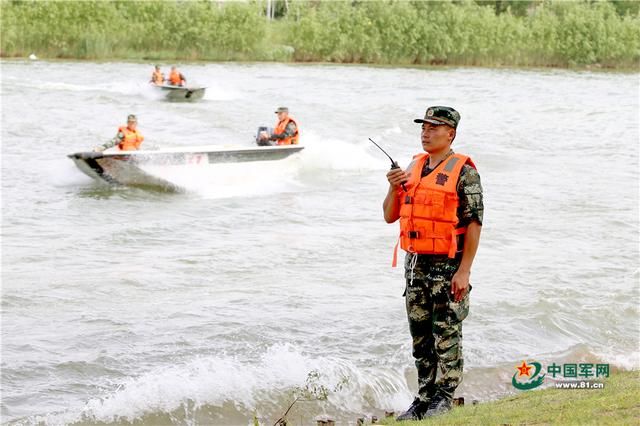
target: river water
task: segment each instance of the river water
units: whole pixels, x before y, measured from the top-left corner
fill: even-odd
[[[323,385],[329,392],[327,401],[296,402],[288,416],[291,424],[313,424],[315,416],[326,414],[352,425],[358,416],[381,416],[384,409],[404,410],[417,386],[403,299],[403,270],[389,267],[399,225],[386,225],[381,216],[389,161],[366,140],[372,136],[403,166],[420,150],[419,125],[412,123],[430,105],[453,105],[463,115],[454,149],[472,156],[481,174],[485,196],[485,215],[481,244],[472,273],[471,314],[464,323],[465,378],[456,395],[485,401],[516,392],[509,381],[522,360],[550,363],[609,363],[612,368],[639,369],[639,74],[554,70],[420,69],[317,65],[236,64],[191,64],[180,67],[190,83],[209,87],[199,104],[163,103],[147,86],[152,64],[25,61],[2,61],[2,421],[17,424],[115,423],[247,425],[255,418],[271,425],[286,411],[297,389]],[[82,174],[65,154],[90,149],[112,137],[130,112],[137,114],[147,147],[213,144],[250,146],[257,126],[274,124],[276,106],[288,106],[301,125],[303,152],[282,162],[152,171],[184,188],[180,191],[103,186]]]

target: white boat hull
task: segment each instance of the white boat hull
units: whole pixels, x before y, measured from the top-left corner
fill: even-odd
[[[164,99],[175,102],[191,102],[199,100],[203,98],[205,93],[206,87],[189,87],[166,85],[161,86],[157,85],[155,87],[162,91],[164,95]]]
[[[301,151],[304,147],[297,145],[287,145],[285,146],[276,146],[241,148],[228,148],[217,146],[211,146],[163,149],[152,151],[124,151],[110,150],[103,152],[81,152],[68,155],[82,172],[95,179],[106,183],[141,186],[150,186],[175,187],[171,183],[145,172],[142,167],[146,165],[157,166],[200,166],[219,163],[232,163],[281,160]]]

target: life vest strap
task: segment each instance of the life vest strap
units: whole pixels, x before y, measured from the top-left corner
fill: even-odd
[[[412,230],[406,231],[406,236],[410,239],[426,239],[441,240],[443,239],[450,240],[450,235],[449,237],[440,235],[433,231],[429,231],[419,227],[419,230]],[[465,230],[459,232],[457,229],[451,232],[454,236],[464,234]]]
[[[462,228],[457,228],[453,230],[451,234],[451,238],[450,249],[448,255],[449,258],[455,258],[455,257],[457,250],[457,236],[465,234],[467,229],[466,227],[460,227]]]
[[[397,264],[398,249],[400,241],[400,236],[399,236],[395,245],[392,260],[392,267],[396,268]]]

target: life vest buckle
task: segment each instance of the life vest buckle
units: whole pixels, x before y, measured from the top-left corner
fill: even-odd
[[[412,204],[411,200],[411,196],[407,195],[405,197],[404,204]]]
[[[408,234],[409,238],[412,239],[418,239],[419,237],[419,232],[417,231],[409,231]]]

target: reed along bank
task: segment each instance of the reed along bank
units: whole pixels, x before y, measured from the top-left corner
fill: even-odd
[[[219,1],[108,2],[96,1],[1,1],[0,56],[5,57],[25,57],[33,53],[42,58],[86,59],[241,61],[315,62],[383,64],[403,65],[599,67],[621,69],[637,69],[640,62],[640,2],[622,1],[454,1],[450,2],[404,1],[321,1],[275,0],[241,2]]]

